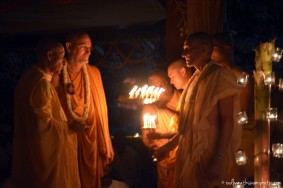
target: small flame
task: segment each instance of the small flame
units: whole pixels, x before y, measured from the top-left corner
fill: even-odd
[[[154,128],[155,130],[156,126],[155,120],[157,116],[156,115],[152,115],[148,113],[147,113],[143,116],[144,124],[143,128]]]
[[[145,85],[141,87],[139,87],[135,85],[129,93],[129,98],[132,99],[142,99],[144,104],[149,104],[154,102],[157,101],[160,96],[165,90],[164,88],[152,86]]]

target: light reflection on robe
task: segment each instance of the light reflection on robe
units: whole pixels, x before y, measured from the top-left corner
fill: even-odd
[[[78,159],[80,176],[82,188],[93,188],[100,187],[100,179],[103,175],[103,166],[107,164],[110,157],[110,152],[112,148],[108,126],[108,114],[105,95],[102,82],[101,76],[99,70],[94,66],[86,65],[89,78],[90,90],[90,99],[89,114],[86,122],[90,125],[90,129],[81,133],[78,133]],[[80,75],[73,81],[75,88],[76,94],[71,97],[73,110],[77,115],[82,116],[84,112],[85,97],[85,87],[84,78],[81,70]],[[72,119],[72,118],[68,109],[67,106],[65,89],[63,85],[62,86],[63,80],[61,76],[60,86],[58,91],[61,103],[64,110],[67,116],[68,121]]]
[[[16,188],[63,188],[80,188],[80,184],[77,164],[75,147],[72,147],[71,139],[69,133],[66,121],[66,117],[61,107],[60,102],[54,87],[50,82],[52,77],[46,74],[35,66],[21,78],[15,92],[14,121],[13,155],[12,180]]]

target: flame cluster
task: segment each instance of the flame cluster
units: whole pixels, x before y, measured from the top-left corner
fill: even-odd
[[[152,86],[145,85],[141,87],[138,87],[136,84],[132,89],[129,94],[129,99],[139,99],[143,100],[144,105],[145,104],[149,104],[154,102],[157,101],[162,92],[166,91],[165,90],[164,88]]]

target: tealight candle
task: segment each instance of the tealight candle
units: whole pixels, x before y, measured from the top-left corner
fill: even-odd
[[[281,60],[282,54],[282,49],[280,48],[276,48],[275,53],[274,52],[272,60],[275,62],[279,62]]]
[[[237,152],[236,152],[235,156],[237,165],[242,165],[246,164],[247,160],[246,153],[243,151],[239,151]]]
[[[270,184],[270,188],[281,188],[281,183],[279,182],[271,182]]]
[[[239,112],[236,116],[237,121],[239,125],[244,125],[248,123],[248,119],[247,115],[245,111],[241,111],[243,112]]]
[[[244,185],[242,184],[237,184],[233,185],[233,188],[244,188]]]
[[[274,157],[279,158],[283,158],[283,144],[278,143],[274,143],[273,145],[272,143],[272,152]]]
[[[266,109],[266,119],[271,120],[277,120],[278,115],[277,110],[277,108],[270,108]]]
[[[243,72],[242,75],[238,76],[237,80],[237,84],[243,86],[243,87],[246,86],[246,85],[248,82],[249,75],[247,73]]]
[[[265,75],[264,80],[264,84],[267,85],[274,85],[275,83],[275,76],[274,72],[270,72],[272,73]]]

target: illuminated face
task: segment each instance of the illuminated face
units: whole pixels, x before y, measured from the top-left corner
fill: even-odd
[[[186,78],[183,70],[182,72],[181,69],[173,68],[174,67],[169,67],[168,70],[168,77],[170,78],[170,82],[175,88],[179,90],[179,89],[183,89],[184,86],[186,82]]]
[[[65,52],[63,47],[57,50],[52,51],[52,55],[50,61],[50,66],[49,64],[50,70],[50,72],[51,74],[58,73],[62,70],[63,66],[64,61],[65,63],[65,57],[64,59]]]
[[[81,37],[77,39],[77,40],[70,44],[69,48],[68,48],[70,59],[74,60],[74,61],[79,63],[86,64],[89,62],[89,57],[91,53],[92,49],[92,45],[90,37],[87,35],[85,35]]]

